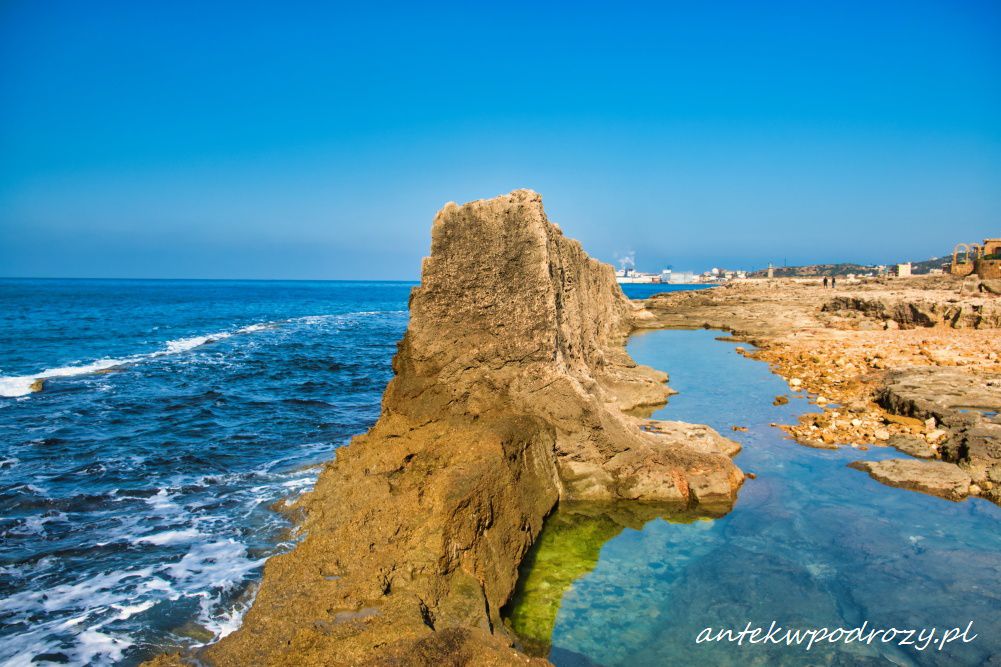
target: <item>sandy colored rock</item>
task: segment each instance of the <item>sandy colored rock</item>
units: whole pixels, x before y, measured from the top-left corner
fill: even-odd
[[[423,260],[421,285],[411,292],[409,326],[392,364],[395,374],[383,397],[382,414],[373,428],[337,451],[310,494],[297,503],[305,539],[290,553],[269,559],[255,603],[240,630],[197,654],[197,660],[214,665],[525,665],[531,660],[516,650],[499,614],[515,588],[519,565],[558,500],[661,503],[665,508],[730,507],[744,476],[728,458],[735,444],[704,426],[654,424],[627,413],[664,403],[666,374],[635,364],[623,348],[629,331],[652,316],[623,296],[610,266],[595,261],[546,219],[539,194],[523,190],[490,200],[446,205],[434,219],[430,257]]]
[[[645,429],[661,438],[667,447],[674,449],[683,449],[687,448],[708,453],[718,453],[730,457],[736,456],[741,450],[740,444],[733,440],[723,436],[709,426],[675,421],[661,420],[647,420]],[[733,431],[748,431],[745,427],[733,426]]]
[[[898,435],[891,437],[887,435],[888,444],[902,452],[918,458],[936,458],[937,454],[937,450],[927,442],[925,438],[913,435]]]
[[[876,480],[891,486],[922,492],[955,501],[963,500],[970,494],[971,477],[955,465],[938,461],[922,461],[911,459],[890,459],[881,461],[858,461],[851,463],[849,467],[866,472]]]

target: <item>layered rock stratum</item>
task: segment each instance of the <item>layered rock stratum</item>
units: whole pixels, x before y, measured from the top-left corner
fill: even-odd
[[[637,413],[666,401],[666,374],[635,364],[623,349],[628,332],[651,315],[622,295],[611,267],[594,260],[546,218],[539,194],[521,190],[494,199],[444,207],[433,221],[431,255],[423,261],[421,283],[410,295],[410,323],[394,359],[395,376],[384,393],[381,417],[372,429],[338,450],[311,493],[298,503],[305,537],[292,552],[268,560],[261,587],[241,629],[198,654],[197,660],[216,665],[443,665],[545,664],[518,651],[499,614],[516,586],[519,565],[554,506],[561,500],[639,503],[671,513],[682,507],[729,508],[744,477],[727,455],[736,452],[735,444],[710,430],[671,423],[649,424]]]

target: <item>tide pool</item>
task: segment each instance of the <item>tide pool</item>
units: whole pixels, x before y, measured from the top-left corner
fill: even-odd
[[[526,564],[509,617],[529,648],[547,655],[557,666],[728,665],[932,665],[983,664],[1001,658],[1001,508],[980,499],[957,503],[880,484],[846,465],[853,460],[903,457],[891,448],[816,450],[793,443],[769,423],[792,423],[798,414],[814,408],[802,397],[793,397],[788,405],[772,406],[774,396],[788,392],[788,386],[759,362],[737,355],[732,344],[716,341],[719,331],[649,331],[632,337],[628,350],[637,361],[671,373],[671,386],[679,392],[653,417],[709,424],[744,447],[735,463],[758,478],[746,480],[734,509],[723,517],[679,516],[652,508],[633,510],[567,505],[551,516]],[[807,652],[806,646],[695,641],[706,628],[742,630],[749,624],[767,629],[773,621],[784,628],[850,628],[947,629],[972,625],[973,642],[958,641],[921,651],[892,642],[816,644]],[[733,432],[732,426],[748,427],[746,432]]]

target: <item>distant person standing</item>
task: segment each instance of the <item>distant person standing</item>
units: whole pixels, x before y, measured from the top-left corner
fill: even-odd
[[[823,287],[826,288],[828,287],[828,278],[825,276],[823,279]]]
[[[833,277],[832,275],[831,282],[831,287],[832,289],[836,287],[836,277]]]

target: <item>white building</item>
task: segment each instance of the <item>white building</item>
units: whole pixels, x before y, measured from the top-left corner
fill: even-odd
[[[668,282],[671,284],[690,284],[698,282],[698,276],[693,272],[671,272]]]

